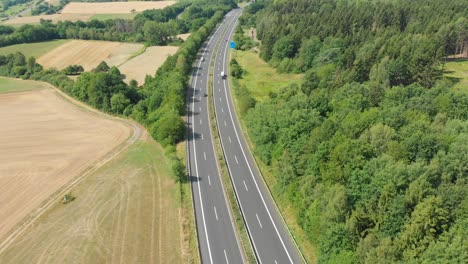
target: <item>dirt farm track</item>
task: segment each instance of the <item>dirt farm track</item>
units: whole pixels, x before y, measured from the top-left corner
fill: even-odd
[[[0,220],[0,241],[25,217],[45,201],[50,196],[66,184],[127,139],[130,135],[132,130],[129,125],[105,118],[88,111],[83,110],[68,102],[56,91],[52,89],[44,89],[31,91],[0,94]]]

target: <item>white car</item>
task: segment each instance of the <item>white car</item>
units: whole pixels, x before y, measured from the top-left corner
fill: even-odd
[[[227,76],[223,70],[221,73],[222,80],[223,78],[224,80]]]

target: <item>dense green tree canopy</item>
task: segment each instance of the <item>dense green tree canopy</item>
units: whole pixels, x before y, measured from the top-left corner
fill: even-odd
[[[285,87],[265,100],[250,106],[244,117],[256,156],[269,166],[281,191],[295,210],[297,220],[311,242],[317,247],[319,263],[468,263],[468,246],[466,242],[468,207],[468,94],[452,89],[453,80],[442,78],[441,68],[447,56],[460,52],[458,46],[461,41],[468,41],[466,1],[424,0],[359,1],[319,0],[259,0],[246,9],[240,23],[244,30],[255,25],[261,43],[260,56],[280,71],[305,72],[302,86]],[[236,35],[244,34],[239,28]]]

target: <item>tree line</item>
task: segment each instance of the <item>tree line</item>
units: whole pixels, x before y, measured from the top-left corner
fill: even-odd
[[[68,21],[60,21],[55,24],[48,20],[41,20],[40,25],[23,25],[17,28],[5,25],[0,25],[0,47],[16,44],[44,41],[55,39],[75,39],[116,41],[127,42],[142,42],[148,45],[157,45],[178,44],[176,35],[179,34],[197,31],[208,19],[214,15],[216,11],[224,9],[223,1],[205,1],[197,0],[195,1],[183,1],[162,9],[147,10],[137,15],[133,20],[117,19],[110,19],[105,21],[93,20],[85,22],[81,21],[74,22]],[[44,12],[41,8],[38,12]]]
[[[277,182],[277,192],[284,196],[296,213],[295,217],[309,240],[317,249],[319,263],[468,263],[468,250],[466,240],[468,231],[468,94],[451,89],[456,80],[442,77],[441,69],[447,56],[456,53],[458,43],[467,39],[468,11],[464,0],[365,1],[311,0],[265,1],[259,0],[247,7],[241,19],[237,38],[248,42],[242,31],[255,25],[261,43],[260,56],[282,72],[305,72],[302,85],[292,85],[272,94],[264,101],[248,104],[243,117],[254,146],[254,154],[270,168]],[[242,78],[242,70],[236,62],[231,62],[231,68],[238,78]]]

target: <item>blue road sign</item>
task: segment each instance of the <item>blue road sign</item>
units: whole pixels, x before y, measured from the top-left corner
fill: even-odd
[[[230,44],[230,48],[235,49],[236,47],[236,43],[233,41],[231,41]]]

